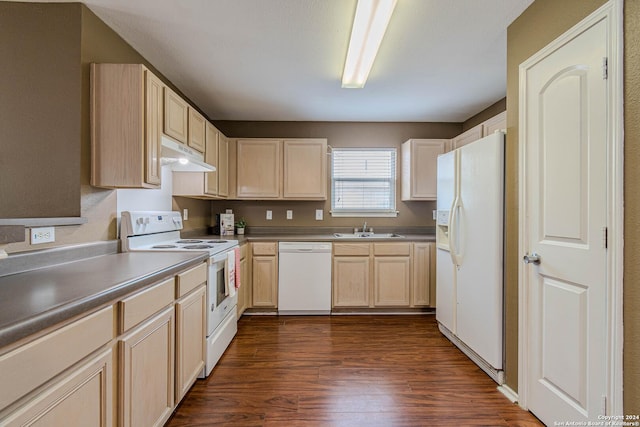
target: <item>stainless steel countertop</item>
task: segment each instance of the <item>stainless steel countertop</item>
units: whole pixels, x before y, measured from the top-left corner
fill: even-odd
[[[73,317],[105,305],[122,297],[206,260],[208,256],[206,252],[189,253],[167,252],[136,252],[105,255],[21,273],[0,277],[0,348]]]

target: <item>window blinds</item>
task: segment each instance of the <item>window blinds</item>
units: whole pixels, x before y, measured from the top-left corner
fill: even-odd
[[[332,215],[359,216],[396,216],[395,204],[396,182],[396,149],[343,149],[333,148],[332,153]]]

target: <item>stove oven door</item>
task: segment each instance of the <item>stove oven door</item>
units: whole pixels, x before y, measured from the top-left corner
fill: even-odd
[[[209,275],[209,280],[207,292],[208,298],[208,324],[207,337],[211,336],[226,316],[231,310],[235,310],[237,303],[237,292],[233,297],[229,297],[225,289],[225,278],[226,276],[225,263],[227,257],[226,253],[222,254],[218,254],[210,258]]]

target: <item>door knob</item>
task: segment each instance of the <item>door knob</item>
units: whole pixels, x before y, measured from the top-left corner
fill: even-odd
[[[530,264],[539,265],[541,261],[540,260],[540,256],[534,252],[530,255],[528,255],[528,254],[523,257],[523,261],[527,264]]]

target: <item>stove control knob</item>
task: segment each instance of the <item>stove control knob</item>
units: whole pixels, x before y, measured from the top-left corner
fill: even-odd
[[[150,219],[151,218],[147,217],[145,218],[144,219],[144,224],[148,224],[150,223]]]
[[[137,218],[136,222],[138,225],[142,225],[144,223],[144,219],[142,217],[138,217],[140,218]]]

